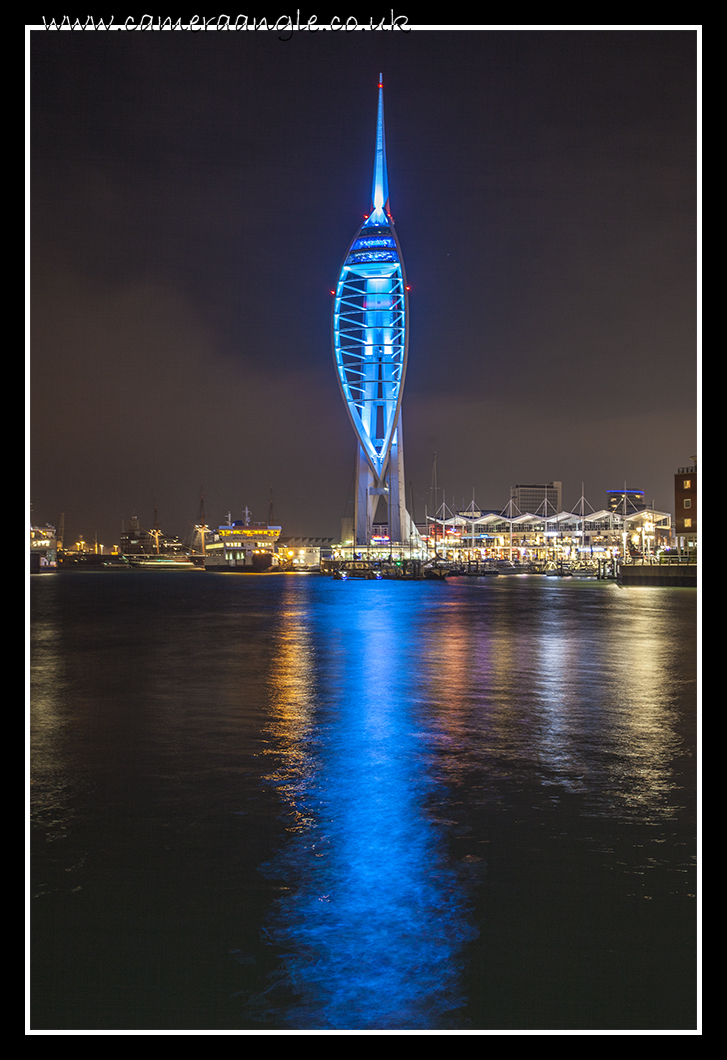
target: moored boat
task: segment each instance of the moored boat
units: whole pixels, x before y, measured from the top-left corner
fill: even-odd
[[[427,580],[444,581],[450,575],[451,571],[448,566],[440,562],[435,562],[426,564],[422,567],[422,574]]]
[[[351,578],[355,578],[371,580],[379,580],[383,577],[381,570],[368,561],[357,560],[343,562],[333,573],[333,577],[338,580],[347,580]]]
[[[203,569],[187,555],[161,555],[140,555],[127,557],[127,561],[130,567],[135,569],[174,570],[198,570]]]

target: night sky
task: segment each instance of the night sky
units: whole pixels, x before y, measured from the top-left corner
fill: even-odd
[[[338,389],[331,350],[331,294],[347,245],[369,209],[379,72],[383,72],[390,199],[411,288],[409,363],[403,405],[405,472],[419,522],[430,499],[433,456],[448,505],[503,509],[514,484],[562,480],[564,506],[573,508],[581,495],[601,509],[608,488],[639,488],[662,510],[673,511],[673,473],[697,453],[697,32],[685,31],[466,31],[343,33],[173,33],[31,32],[30,38],[30,496],[33,523],[56,525],[65,512],[66,538],[113,544],[133,514],[148,525],[185,537],[198,517],[202,485],[209,524],[240,518],[246,504],[255,520],[267,520],[270,491],[284,534],[337,536],[351,499],[356,442]]]

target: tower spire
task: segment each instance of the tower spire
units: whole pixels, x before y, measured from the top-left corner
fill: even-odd
[[[383,74],[380,74],[378,86],[378,105],[376,146],[372,195],[372,213],[368,224],[380,224],[386,221],[385,215],[388,211],[388,203],[389,195],[386,156],[384,121],[383,92]]]
[[[385,148],[383,102],[383,82],[381,74],[378,85],[378,109],[372,211],[349,245],[339,275],[333,304],[332,325],[333,352],[341,391],[358,443],[355,521],[357,545],[368,543],[380,501],[386,506],[390,541],[402,544],[418,537],[405,506],[401,407],[408,354],[408,294],[401,251],[393,220],[388,212],[388,184]]]

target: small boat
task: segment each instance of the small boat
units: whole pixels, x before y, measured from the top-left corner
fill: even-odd
[[[338,580],[347,580],[350,578],[360,578],[370,580],[379,580],[383,577],[380,569],[369,562],[365,561],[348,561],[343,563],[333,573],[333,577]]]
[[[450,575],[451,571],[449,567],[439,562],[425,564],[422,568],[422,574],[427,580],[444,581]]]
[[[527,568],[521,564],[508,560],[501,560],[497,562],[498,575],[514,575],[528,573]]]
[[[186,555],[140,555],[128,557],[129,566],[135,569],[174,570],[197,570],[202,569]]]

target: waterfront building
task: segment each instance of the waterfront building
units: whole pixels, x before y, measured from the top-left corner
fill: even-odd
[[[447,519],[435,519],[428,528],[425,544],[430,550],[455,561],[511,559],[522,563],[571,562],[585,560],[645,557],[655,556],[671,544],[671,515],[649,507],[626,515],[607,509],[585,513],[560,511],[546,517],[541,513],[526,512],[515,515],[509,513],[509,506],[502,513],[486,512],[471,516],[459,514]]]
[[[634,489],[628,489],[624,487],[623,489],[609,490],[606,492],[607,502],[607,508],[612,511],[629,514],[641,510],[645,507],[645,495],[643,491]]]
[[[292,570],[315,570],[320,569],[321,563],[330,560],[333,554],[334,539],[330,537],[280,537],[277,542],[276,551],[280,561]]]
[[[384,126],[383,85],[380,76],[371,211],[349,245],[341,267],[334,296],[332,319],[333,352],[339,386],[357,441],[353,539],[356,546],[369,546],[375,521],[382,522],[382,509],[386,507],[389,542],[408,545],[419,536],[406,508],[401,409],[408,354],[408,292],[401,249],[390,210]]]
[[[697,463],[695,457],[691,466],[680,467],[674,477],[675,503],[675,532],[678,548],[691,550],[697,547],[698,524],[697,519]]]
[[[510,496],[511,504],[521,513],[531,512],[541,513],[545,516],[562,511],[562,484],[559,480],[544,484],[518,485],[511,487]]]
[[[57,550],[58,544],[56,536],[56,528],[47,523],[45,527],[31,526],[30,531],[30,568],[31,572],[47,568],[55,568],[57,561]]]
[[[379,561],[393,555],[395,559],[439,557],[460,565],[474,562],[507,560],[539,566],[554,562],[639,561],[652,561],[672,546],[672,518],[670,513],[657,510],[652,506],[624,512],[606,508],[594,512],[582,496],[575,512],[545,509],[547,497],[543,496],[539,511],[520,512],[512,499],[503,510],[482,511],[473,504],[469,508],[452,515],[442,506],[435,517],[429,516],[426,522],[418,524],[417,546],[414,550],[388,540],[386,525],[375,525],[365,550],[343,536],[341,544],[334,547],[334,559],[350,559],[353,554]]]

